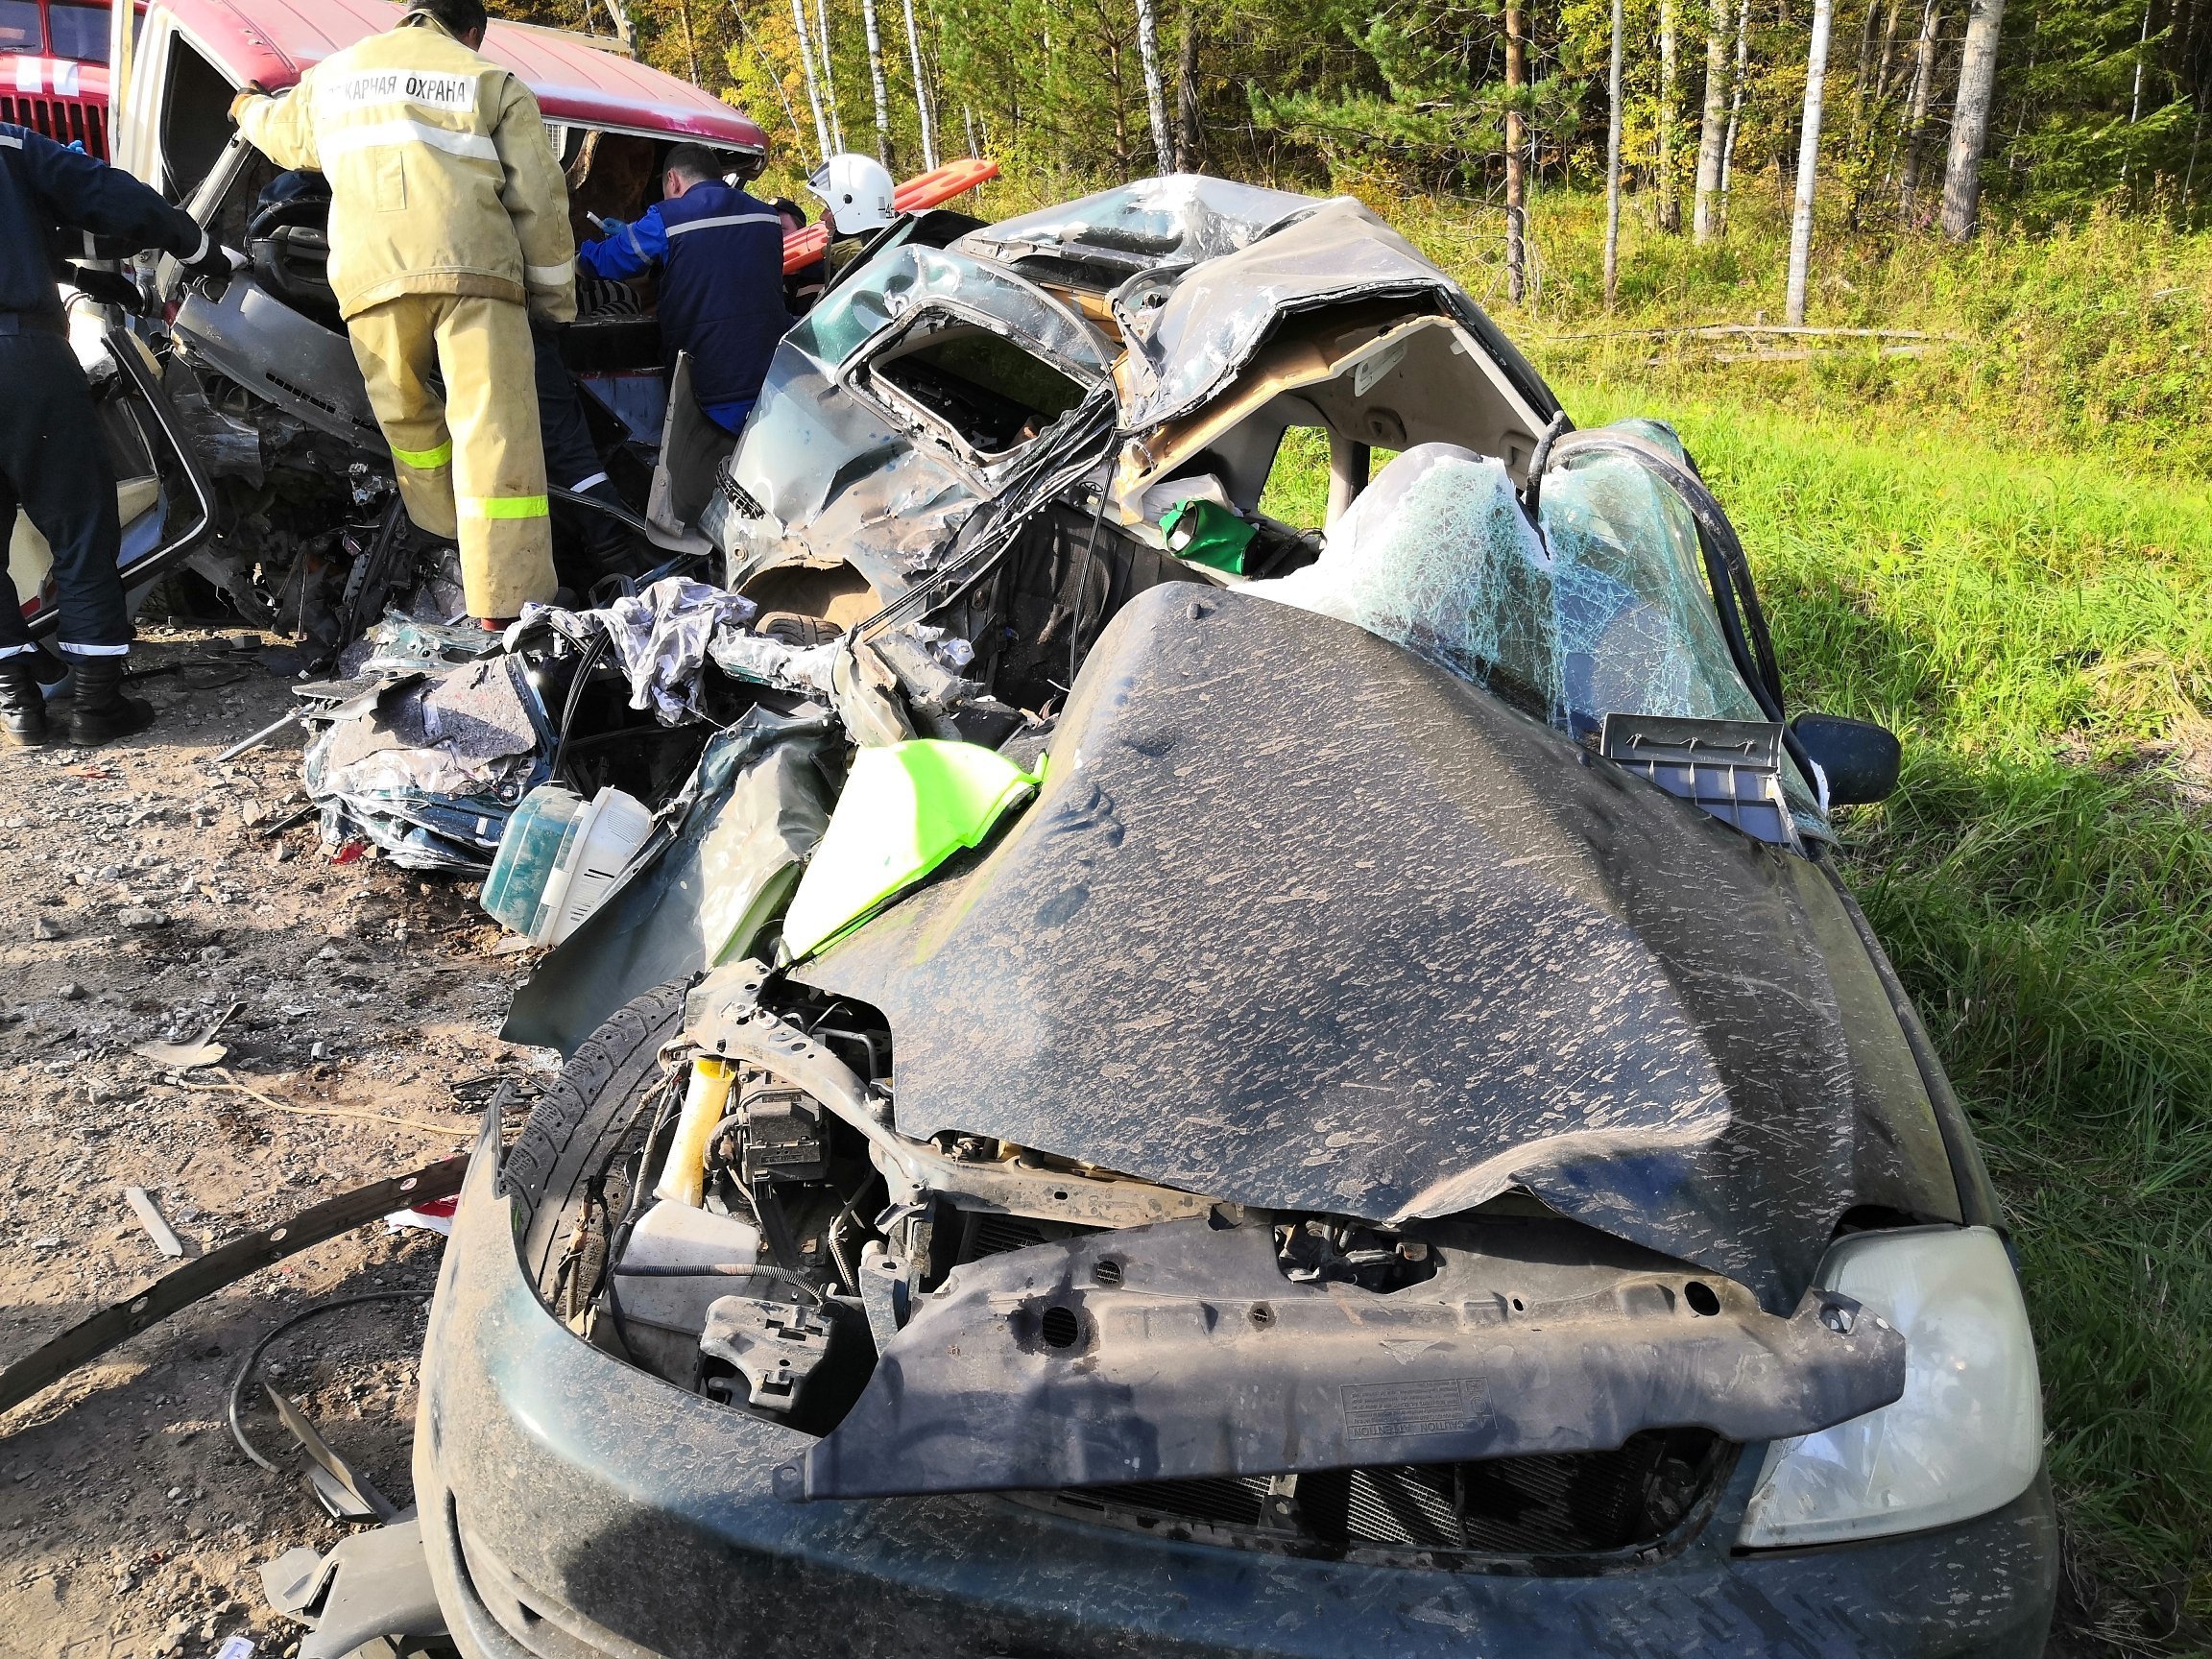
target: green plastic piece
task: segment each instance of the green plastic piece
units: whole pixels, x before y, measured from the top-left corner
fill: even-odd
[[[1168,550],[1184,560],[1232,574],[1243,574],[1245,553],[1257,531],[1255,526],[1222,505],[1201,497],[1179,503],[1161,517],[1161,526]]]
[[[920,739],[859,750],[833,812],[787,910],[783,927],[783,943],[791,959],[804,958],[924,878],[953,854],[979,845],[1006,811],[1024,801],[1042,781],[990,748],[957,741]]]

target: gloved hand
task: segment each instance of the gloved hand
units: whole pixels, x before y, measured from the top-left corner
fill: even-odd
[[[187,279],[201,283],[211,298],[221,297],[235,267],[230,253],[210,236],[203,252],[195,259],[180,261]]]
[[[249,81],[244,87],[232,100],[228,108],[228,118],[231,124],[235,125],[244,107],[254,100],[267,95],[262,85],[256,81]]]

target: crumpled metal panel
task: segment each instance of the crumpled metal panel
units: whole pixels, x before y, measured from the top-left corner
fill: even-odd
[[[1752,1444],[1853,1418],[1899,1399],[1907,1372],[1904,1335],[1847,1297],[1813,1290],[1787,1320],[1761,1311],[1745,1291],[1615,1246],[1567,1223],[1497,1223],[1436,1252],[1433,1279],[1382,1295],[1344,1284],[1292,1284],[1279,1268],[1271,1225],[1217,1229],[1204,1218],[1085,1237],[963,1264],[888,1345],[865,1392],[834,1431],[777,1476],[780,1496],[808,1499],[1064,1486],[1609,1450],[1646,1428],[1695,1426]]]
[[[1221,391],[1287,316],[1361,301],[1393,298],[1429,304],[1475,332],[1525,403],[1536,432],[1558,411],[1556,401],[1534,371],[1457,284],[1364,206],[1347,197],[1317,204],[1309,214],[1236,252],[1198,265],[1174,279],[1138,277],[1116,293],[1114,303],[1130,352],[1122,373],[1122,430],[1141,433],[1189,413]]]
[[[754,928],[795,886],[801,865],[826,827],[836,791],[825,769],[841,767],[840,737],[819,710],[785,716],[757,706],[709,741],[685,790],[662,813],[674,821],[665,842],[566,939],[549,952],[513,998],[501,1035],[504,1041],[551,1046],[566,1056],[629,999],[670,980],[693,976],[728,955],[754,949]]]
[[[1110,359],[1104,339],[1073,313],[1003,269],[953,252],[908,245],[888,252],[839,284],[783,339],[771,362],[757,408],[728,466],[730,478],[817,555],[847,558],[868,572],[871,554],[895,568],[920,569],[950,538],[978,496],[975,481],[945,458],[916,446],[902,424],[844,386],[840,376],[855,353],[927,303],[950,306],[996,326],[1093,382],[1106,374]]]
[[[860,928],[797,975],[882,1009],[893,1031],[902,1133],[973,1132],[1251,1206],[1390,1219],[1456,1214],[1518,1185],[1568,1216],[1740,1281],[1775,1313],[1795,1306],[1841,1214],[1859,1203],[1955,1220],[1958,1198],[1926,1094],[1829,877],[1806,859],[1757,844],[1485,694],[1352,625],[1238,594],[1161,588],[1136,597],[1094,648],[1054,740],[1042,795],[969,876],[944,881]]]
[[[1202,175],[1181,174],[1143,180],[969,231],[954,246],[1007,261],[1034,252],[1055,252],[1072,244],[1088,244],[1169,264],[1187,264],[1236,252],[1318,204],[1315,198]]]

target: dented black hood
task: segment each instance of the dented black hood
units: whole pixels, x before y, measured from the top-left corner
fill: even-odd
[[[1241,594],[1171,587],[1138,596],[1094,648],[1054,740],[1042,795],[975,866],[904,902],[798,973],[802,979],[881,1008],[894,1033],[897,1126],[906,1134],[975,1133],[1252,1206],[1397,1221],[1459,1214],[1512,1187],[1528,1190],[1560,1214],[1743,1283],[1771,1313],[1794,1307],[1842,1214],[1858,1206],[1956,1220],[1958,1194],[1927,1094],[1872,962],[1826,867],[1743,835],[1475,688],[1352,625]]]

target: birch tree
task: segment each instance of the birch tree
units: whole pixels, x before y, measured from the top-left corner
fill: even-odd
[[[1786,321],[1792,327],[1805,325],[1814,220],[1815,191],[1819,155],[1823,94],[1833,20],[1833,0],[1815,0],[1809,51],[1791,242],[1786,301]]]
[[[826,117],[812,52],[804,0],[791,0],[794,27],[800,51],[803,76],[818,140],[820,155],[825,161],[832,152],[830,130]]]
[[[903,0],[904,21],[911,64],[921,143],[925,169],[934,171],[939,164],[932,107],[913,0]]]
[[[873,97],[878,156],[886,168],[896,172],[895,154],[889,117],[887,85],[876,0],[861,0],[865,43]]]
[[[827,19],[825,0],[814,0],[814,14],[817,30],[817,45],[824,85],[824,99],[827,107],[832,142],[838,152],[844,151],[845,145],[833,76],[831,38]]]
[[[1657,151],[1658,220],[1660,228],[1670,233],[1678,233],[1682,226],[1675,170],[1673,126],[1677,90],[1677,48],[1675,0],[1660,0],[1660,41],[1661,80],[1657,116]]]
[[[1973,235],[1978,220],[1981,165],[1984,155],[1996,80],[1997,58],[2005,0],[1971,0],[1947,162],[1941,215],[1942,232],[1953,241],[1964,241]]]
[[[1622,182],[1623,106],[1624,11],[1624,0],[1612,0],[1609,78],[1609,104],[1606,172],[1606,228],[1604,240],[1603,266],[1605,300],[1609,310],[1617,298]]]
[[[1731,189],[1734,158],[1741,126],[1748,61],[1750,0],[1739,0],[1734,64],[1727,127],[1723,142],[1719,188],[1719,204],[1721,227],[1724,231]]]
[[[1525,35],[1521,0],[1504,0],[1506,114],[1504,124],[1507,292],[1511,303],[1522,304],[1526,295],[1525,202],[1525,125],[1520,99],[1527,81]]]
[[[1174,153],[1168,131],[1165,89],[1160,66],[1156,5],[1154,0],[1135,0],[1138,40],[1142,70],[1145,87],[1148,114],[1158,172],[1163,176],[1174,172]]]
[[[1900,227],[1909,226],[1918,189],[1934,81],[1936,34],[1939,26],[1939,14],[1934,0],[1926,0],[1920,35],[1914,50],[1913,68],[1903,129],[1902,153],[1900,161],[1898,216]]]
[[[1711,242],[1720,231],[1718,203],[1727,113],[1727,79],[1729,40],[1728,0],[1712,0],[1706,41],[1706,69],[1694,199],[1694,241],[1700,245]]]

